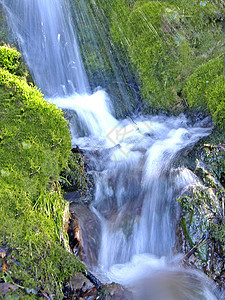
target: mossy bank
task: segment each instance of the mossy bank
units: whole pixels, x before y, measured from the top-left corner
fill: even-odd
[[[215,123],[223,128],[224,124],[224,88],[223,59],[225,47],[225,7],[221,1],[184,0],[180,1],[172,0],[163,1],[135,0],[131,1],[123,0],[116,0],[110,1],[99,0],[95,1],[84,1],[96,20],[100,25],[106,20],[107,39],[103,40],[107,44],[114,45],[111,49],[112,55],[118,55],[118,63],[122,72],[126,71],[124,65],[134,74],[131,82],[125,80],[124,84],[133,85],[143,102],[144,113],[157,113],[162,112],[176,115],[190,109],[195,110],[199,105],[206,114],[211,114]],[[91,43],[89,39],[82,47],[84,57],[96,78],[102,65],[100,59],[93,59],[100,54],[93,46],[90,52],[84,49]],[[107,67],[101,72],[105,72],[105,77],[110,76],[107,72],[109,68],[109,60],[106,46],[102,47],[102,40],[98,32],[94,31],[95,41],[101,51],[101,58]]]
[[[31,84],[27,83],[28,72],[22,61],[21,54],[7,46],[0,46],[0,53],[0,183],[0,248],[6,255],[5,260],[0,262],[1,271],[0,276],[0,283],[10,283],[19,288],[13,293],[29,299],[37,297],[37,293],[41,290],[59,300],[63,297],[62,288],[71,275],[78,271],[82,271],[86,268],[75,256],[68,253],[66,249],[67,245],[67,237],[65,222],[68,215],[68,205],[63,198],[60,189],[59,181],[61,169],[66,168],[71,148],[71,140],[67,122],[64,118],[63,112],[44,100],[40,91]]]

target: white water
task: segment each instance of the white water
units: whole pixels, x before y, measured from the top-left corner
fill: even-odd
[[[198,183],[196,176],[186,168],[173,168],[174,163],[187,149],[193,145],[202,137],[207,135],[211,132],[211,128],[202,128],[198,126],[189,126],[186,118],[182,114],[179,118],[169,117],[141,117],[133,119],[116,120],[111,113],[109,100],[103,91],[99,91],[91,96],[76,95],[65,99],[57,99],[51,100],[59,107],[67,108],[76,112],[76,118],[79,125],[75,124],[71,128],[74,146],[77,145],[87,151],[86,154],[95,166],[95,171],[91,171],[95,176],[96,187],[95,198],[93,209],[100,220],[102,225],[101,242],[99,253],[99,265],[96,271],[104,280],[118,282],[128,287],[133,291],[135,299],[170,300],[211,300],[222,299],[216,292],[210,280],[199,272],[185,270],[181,265],[181,257],[173,258],[173,249],[175,242],[175,227],[177,219],[178,208],[175,200],[188,185]],[[88,156],[89,151],[97,153],[97,161],[92,155]]]
[[[74,111],[76,118],[71,127],[73,146],[77,145],[87,152],[96,152],[97,156],[89,155],[90,162],[93,166],[96,184],[95,200],[93,204],[93,208],[101,221],[102,228],[99,255],[99,268],[110,279],[123,284],[134,289],[135,299],[173,300],[190,299],[205,299],[209,300],[220,299],[213,292],[211,285],[206,277],[199,273],[184,270],[177,261],[171,263],[175,238],[175,225],[177,218],[177,204],[174,200],[188,185],[197,182],[196,177],[187,169],[173,167],[175,162],[182,154],[202,137],[208,135],[212,129],[189,125],[186,119],[182,114],[179,118],[157,117],[139,117],[132,119],[117,120],[113,117],[110,101],[104,91],[99,91],[92,95],[87,95],[88,85],[74,34],[64,0],[0,0],[7,12],[12,26],[18,38],[25,57],[38,85],[47,96],[57,95],[48,100],[60,107]]]
[[[82,96],[76,95],[66,99],[53,99],[57,106],[74,110],[83,132],[78,132],[78,126],[72,127],[73,144],[87,150],[98,150],[98,160],[95,174],[96,180],[96,189],[94,205],[102,222],[102,240],[99,261],[102,266],[106,269],[117,263],[124,263],[130,260],[134,254],[149,253],[157,255],[171,255],[175,240],[175,226],[177,210],[175,199],[187,185],[195,183],[197,179],[191,171],[181,168],[176,169],[172,167],[175,160],[179,158],[180,152],[198,141],[200,137],[210,134],[211,128],[189,127],[186,119],[183,115],[178,118],[169,117],[140,117],[132,120],[126,119],[118,121],[111,115],[109,100],[103,91],[99,91],[91,96]]]
[[[8,15],[8,19],[17,37],[27,63],[35,81],[44,94],[50,96],[57,95],[64,96],[76,92],[82,94],[88,92],[89,87],[88,82],[80,55],[75,33],[72,27],[69,14],[64,0],[0,0],[6,10]]]

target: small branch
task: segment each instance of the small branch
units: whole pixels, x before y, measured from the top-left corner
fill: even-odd
[[[213,148],[220,148],[224,150],[225,150],[225,144],[214,145],[208,144],[204,144],[204,145],[200,147],[202,148],[207,147],[212,149]]]
[[[23,175],[23,177],[27,177],[35,174],[42,168],[40,166],[37,170],[27,175]]]
[[[22,212],[18,213],[17,214],[13,216],[9,216],[9,218],[17,217],[18,216],[24,213],[26,209],[26,207]]]
[[[224,65],[223,74],[225,80],[225,55],[224,57]]]
[[[214,243],[212,243],[211,251],[210,264],[209,269],[211,274],[212,274],[213,266],[214,251],[215,251],[214,247]]]
[[[207,238],[205,241],[205,236],[203,236],[201,240],[187,253],[185,255],[183,258],[183,262],[184,260],[188,260],[190,257],[192,255],[201,247],[207,243],[208,242]]]
[[[87,177],[85,172],[81,166],[79,164],[79,167],[84,174],[86,179],[89,184],[93,187],[93,184],[91,183]]]
[[[102,283],[91,273],[88,271],[84,271],[86,272],[82,272],[85,277],[90,280],[91,283],[96,287],[97,291],[101,291],[103,287],[102,288]]]
[[[53,145],[49,147],[45,147],[44,149],[50,149],[55,147],[59,145],[63,140],[62,138],[58,143]]]
[[[17,133],[15,137],[16,138],[20,135],[22,131],[21,131]]]
[[[60,191],[58,185],[57,181],[56,183],[55,181],[56,190],[58,194],[59,195],[60,195]]]

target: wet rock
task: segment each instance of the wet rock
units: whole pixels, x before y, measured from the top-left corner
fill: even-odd
[[[188,260],[189,266],[196,267],[203,270],[210,278],[214,279],[217,284],[221,289],[225,289],[225,265],[224,261],[225,249],[225,242],[224,235],[225,225],[224,208],[225,190],[220,181],[223,176],[223,173],[218,171],[221,158],[218,154],[222,155],[220,150],[216,150],[215,146],[208,144],[204,144],[204,149],[201,148],[201,157],[195,161],[195,174],[198,176],[199,180],[195,185],[190,186],[179,200],[182,207],[181,216],[177,232],[177,250],[187,253],[196,245],[204,234],[206,238],[206,242],[201,244]]]
[[[64,195],[64,199],[71,203],[73,202],[75,203],[79,203],[77,204],[81,203],[81,196],[82,196],[80,192],[78,191],[72,191],[74,192],[69,192],[65,194]]]
[[[82,260],[84,260],[85,256],[85,254],[83,248],[83,241],[81,229],[79,222],[74,212],[71,213],[71,218],[69,224],[68,232],[69,238],[69,245],[72,253],[76,255]]]
[[[116,300],[130,300],[134,299],[133,294],[128,290],[122,286],[118,284],[114,283],[110,283],[112,284],[105,284],[100,294],[100,299],[109,300],[111,299]]]
[[[71,287],[74,293],[75,299],[87,299],[87,297],[91,296],[95,296],[97,295],[97,291],[92,283],[81,273],[77,273],[71,278],[70,283]]]
[[[96,265],[97,263],[98,254],[100,246],[101,227],[99,221],[97,217],[88,207],[81,203],[71,203],[70,208],[71,219],[69,226],[68,233],[70,241],[70,246],[73,252],[79,256],[79,257],[89,265]]]

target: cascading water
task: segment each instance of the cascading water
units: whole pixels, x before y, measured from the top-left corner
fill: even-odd
[[[89,92],[89,87],[88,82],[81,58],[75,33],[71,23],[65,1],[59,0],[31,0],[27,1],[21,0],[12,1],[8,0],[2,0],[0,1],[7,12],[9,21],[17,37],[27,63],[35,81],[38,86],[46,96],[64,96],[75,93],[83,94]]]
[[[76,29],[79,35],[80,45],[90,84],[93,90],[98,86],[101,86],[110,95],[110,99],[116,106],[116,116],[122,117],[129,114],[133,111],[140,111],[142,106],[139,95],[139,91],[137,83],[137,78],[131,70],[130,61],[127,55],[118,50],[115,44],[108,33],[109,32],[110,22],[108,16],[104,14],[104,9],[98,8],[98,1],[92,0],[87,1],[83,0],[76,1],[70,0],[71,4],[71,10],[75,21]],[[111,11],[112,10],[113,2],[108,1],[107,5]],[[129,43],[125,38],[123,39],[128,43]]]
[[[178,118],[158,117],[137,117],[133,119],[116,120],[112,114],[110,101],[105,93],[100,90],[92,95],[88,95],[88,84],[67,9],[66,2],[62,0],[0,0],[9,16],[10,22],[17,36],[27,62],[37,84],[47,96],[51,96],[51,101],[61,108],[72,110],[76,113],[75,123],[71,125],[72,142],[88,153],[97,153],[98,160],[93,154],[89,157],[91,162],[96,183],[95,199],[92,205],[93,210],[100,220],[102,228],[101,237],[101,245],[99,251],[99,267],[109,279],[133,287],[135,299],[173,300],[190,299],[221,299],[214,292],[211,285],[202,274],[191,271],[186,271],[172,259],[173,248],[175,240],[175,224],[177,216],[177,205],[174,199],[190,184],[196,183],[197,179],[189,170],[182,168],[173,168],[174,163],[182,154],[202,137],[210,134],[211,128],[203,128],[197,124],[193,126],[188,125],[187,119],[182,115]],[[172,263],[167,263],[169,257]]]

